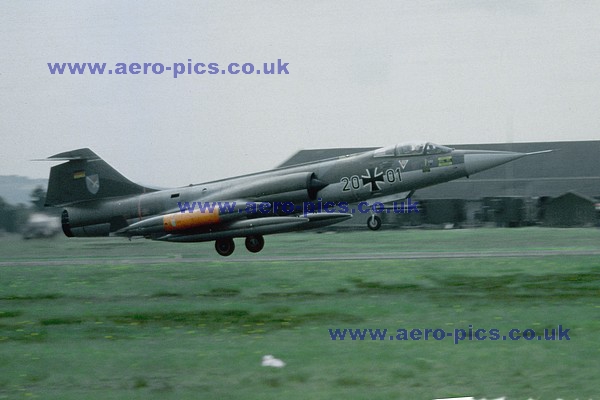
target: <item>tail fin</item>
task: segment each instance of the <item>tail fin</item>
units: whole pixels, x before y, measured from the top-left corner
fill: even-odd
[[[111,197],[139,194],[156,191],[131,182],[108,164],[87,147],[62,153],[49,157],[47,161],[59,161],[64,160],[69,161],[51,168],[45,206],[62,206],[75,203]]]

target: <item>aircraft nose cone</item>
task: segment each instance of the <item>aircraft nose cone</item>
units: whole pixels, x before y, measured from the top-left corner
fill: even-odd
[[[521,153],[497,151],[474,151],[466,153],[464,157],[465,169],[468,175],[469,175],[501,165],[523,157],[527,154]]]

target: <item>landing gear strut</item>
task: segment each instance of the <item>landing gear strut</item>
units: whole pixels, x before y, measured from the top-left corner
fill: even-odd
[[[245,245],[248,251],[255,253],[259,252],[263,249],[264,245],[264,239],[262,235],[256,235],[254,236],[248,236],[245,241]]]
[[[381,218],[373,214],[368,218],[367,223],[367,225],[369,229],[374,231],[380,229],[382,223]]]
[[[227,256],[231,255],[234,251],[235,250],[235,246],[234,242],[232,238],[224,238],[222,239],[217,239],[215,242],[215,248],[218,254],[222,256]]]

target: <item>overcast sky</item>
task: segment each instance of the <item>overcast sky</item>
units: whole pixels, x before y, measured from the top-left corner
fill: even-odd
[[[272,168],[303,148],[382,146],[419,138],[443,144],[600,139],[600,1],[409,1],[292,1],[187,2],[155,1],[0,1],[0,173],[46,178],[51,164],[28,161],[81,147],[89,147],[130,179],[155,186],[179,186]],[[169,71],[159,75],[50,75],[47,62],[106,62],[111,69],[116,63],[187,63],[188,58],[195,62],[239,63],[288,62],[289,75],[184,75],[174,79]]]

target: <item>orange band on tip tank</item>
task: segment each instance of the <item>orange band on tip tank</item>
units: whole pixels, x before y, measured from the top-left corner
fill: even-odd
[[[215,224],[220,221],[219,214],[219,209],[215,207],[212,211],[208,211],[202,212],[198,211],[191,213],[175,213],[167,215],[163,217],[163,224],[164,230],[168,232],[191,229],[206,225]]]

